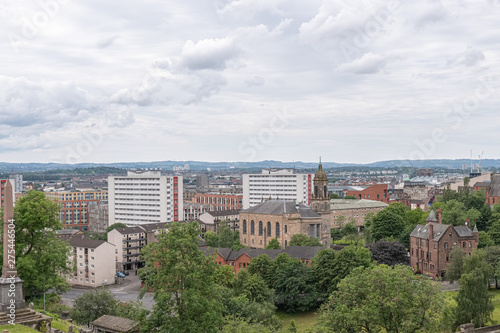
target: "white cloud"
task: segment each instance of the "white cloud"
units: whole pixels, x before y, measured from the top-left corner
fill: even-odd
[[[379,72],[383,70],[386,66],[390,60],[390,58],[386,56],[379,55],[371,53],[366,53],[362,58],[354,60],[353,62],[344,64],[337,69],[342,72],[347,72],[357,74],[374,74]]]

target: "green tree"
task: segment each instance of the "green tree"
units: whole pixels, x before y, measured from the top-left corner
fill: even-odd
[[[141,324],[144,322],[149,312],[143,305],[142,301],[138,300],[131,300],[126,302],[117,302],[116,311],[116,316],[131,319]]]
[[[479,239],[478,248],[483,248],[492,246],[495,244],[493,240],[489,234],[485,231],[479,231]]]
[[[344,196],[344,199],[351,199],[356,200],[357,199],[356,196],[352,195],[351,195]]]
[[[347,220],[345,216],[341,215],[339,216],[335,219],[336,225],[340,228],[342,228],[345,224]]]
[[[275,238],[271,239],[268,244],[265,248],[266,249],[281,249],[281,247],[277,238],[276,236]]]
[[[305,311],[316,306],[318,297],[314,285],[310,268],[303,263],[298,259],[289,257],[285,252],[277,256],[273,262],[273,266],[275,277],[273,284],[275,291],[275,305],[288,312]]]
[[[364,247],[355,246],[351,246],[347,247],[336,253],[335,257],[329,266],[329,268],[332,271],[325,277],[331,278],[330,282],[331,286],[330,286],[329,290],[336,290],[338,283],[352,272],[353,269],[357,267],[369,267],[372,263],[370,250]]]
[[[273,263],[270,257],[266,254],[262,254],[252,259],[248,265],[247,270],[250,274],[256,274],[260,275],[270,288],[272,288],[274,275],[273,268]]]
[[[331,193],[330,195],[330,199],[340,199],[340,196],[339,195],[335,193]]]
[[[259,323],[254,323],[249,320],[248,319],[236,316],[232,316],[227,318],[224,325],[220,331],[222,333],[271,333],[274,331]]]
[[[198,238],[201,232],[197,222],[180,224],[175,222],[169,226],[168,232],[159,234],[157,242],[147,245],[143,250],[146,266],[140,270],[141,279],[145,282],[145,290],[152,289],[154,294],[155,304],[151,313],[146,320],[143,327],[144,331],[151,332],[158,330],[165,332],[214,332],[222,326],[224,309],[219,300],[220,288],[217,283],[218,269],[213,257],[206,256],[198,249]]]
[[[486,260],[486,252],[483,250],[476,250],[469,256],[465,256],[463,260],[463,268],[464,272],[459,280],[460,287],[455,299],[457,303],[456,316],[456,326],[466,323],[472,322],[477,327],[481,327],[491,320],[491,315],[494,309],[492,302],[492,296],[488,292],[488,280],[493,274],[493,268]]]
[[[381,240],[367,246],[372,254],[372,260],[376,261],[379,264],[384,264],[390,266],[394,266],[399,264],[406,265],[410,265],[410,258],[408,257],[408,253],[405,246],[395,241],[390,242],[383,240]]]
[[[322,246],[322,245],[318,238],[308,236],[304,234],[294,234],[291,239],[289,246]]]
[[[442,210],[442,220],[443,224],[458,225],[464,225],[464,223],[467,218],[466,213],[466,209],[465,204],[457,200],[453,199],[444,204]]]
[[[286,332],[289,333],[298,333],[298,329],[297,325],[294,320],[291,320],[291,321],[288,327]]]
[[[18,274],[23,281],[23,286],[25,290],[25,297],[30,298],[43,293],[50,289],[54,289],[59,292],[69,290],[69,285],[64,276],[73,272],[75,268],[69,257],[72,253],[72,249],[67,242],[59,239],[54,231],[61,229],[61,225],[59,221],[59,205],[45,197],[44,193],[32,190],[18,200],[14,208],[15,228],[15,240],[16,262]]]
[[[460,246],[454,246],[451,252],[450,264],[446,267],[447,269],[445,275],[445,279],[450,282],[453,282],[459,280],[464,271],[463,267],[463,263],[465,255],[464,251],[462,250]]]
[[[334,271],[335,266],[334,262],[336,252],[332,249],[324,249],[319,251],[313,259],[311,265],[311,272],[315,282],[316,288],[322,301],[326,300],[332,292],[336,289],[336,285],[332,283],[337,275],[335,269]]]
[[[493,241],[495,245],[500,245],[500,219],[495,221],[494,221],[491,226],[487,231]]]
[[[91,322],[104,315],[117,315],[117,301],[111,292],[107,288],[101,287],[93,291],[85,293],[75,299],[73,307],[70,312],[71,318],[76,322],[83,325],[90,325]]]
[[[330,229],[332,241],[334,242],[343,238],[342,232],[340,228],[332,228]]]
[[[386,208],[376,214],[372,221],[371,227],[371,231],[374,242],[383,239],[390,240],[395,239],[404,231],[405,223],[404,218],[392,211]]]
[[[329,332],[439,332],[449,327],[449,316],[450,312],[447,307],[447,303],[439,285],[415,275],[409,266],[396,266],[392,268],[385,265],[379,265],[366,269],[356,268],[353,273],[340,282],[338,289],[330,298],[328,302],[322,307],[320,319],[320,326]]]

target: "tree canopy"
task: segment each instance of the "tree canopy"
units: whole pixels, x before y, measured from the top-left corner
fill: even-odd
[[[304,234],[298,233],[300,234],[294,234],[291,239],[289,246],[321,246],[323,245],[319,240],[318,238],[308,236]]]
[[[145,330],[149,332],[158,330],[166,332],[216,332],[218,327],[222,327],[224,307],[218,300],[219,296],[218,277],[216,264],[213,257],[204,255],[198,247],[198,238],[201,232],[199,225],[195,222],[180,224],[176,222],[169,227],[168,231],[159,234],[157,243],[148,244],[143,250],[146,266],[140,270],[140,275],[145,284],[145,288],[151,288],[154,294],[155,304],[152,312],[145,322]]]
[[[398,265],[392,268],[382,264],[365,269],[361,267],[355,269],[353,273],[340,282],[337,291],[333,293],[328,302],[321,309],[320,326],[330,332],[412,332],[438,332],[449,326],[449,312],[446,301],[439,285],[415,275],[410,267]]]
[[[73,262],[69,259],[72,249],[66,241],[59,239],[56,235],[56,230],[60,230],[62,226],[59,221],[59,205],[45,197],[43,192],[31,190],[17,201],[14,210],[15,225],[16,263],[19,277],[24,280],[25,296],[29,298],[41,294],[51,288],[61,292],[70,288],[65,275],[74,272]]]
[[[401,244],[396,241],[389,242],[385,240],[380,240],[376,242],[369,245],[368,246],[372,254],[372,259],[379,264],[384,264],[390,266],[394,266],[399,264],[408,265],[410,264],[410,259],[407,251],[404,245]]]

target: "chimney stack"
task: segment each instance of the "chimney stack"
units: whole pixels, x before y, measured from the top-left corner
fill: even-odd
[[[442,211],[441,209],[437,209],[437,213],[438,221],[439,224],[442,224]]]

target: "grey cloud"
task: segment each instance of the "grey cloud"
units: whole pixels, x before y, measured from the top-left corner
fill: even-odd
[[[222,70],[226,69],[228,62],[237,57],[240,52],[233,39],[231,38],[225,38],[223,39],[207,39],[201,40],[196,43],[194,43],[190,40],[185,43],[180,56],[180,63],[191,70],[209,69],[218,70]]]
[[[249,86],[260,86],[264,85],[265,81],[265,80],[263,77],[259,76],[255,76],[253,77],[248,79],[244,82]]]
[[[97,47],[101,49],[106,48],[112,45],[115,41],[115,40],[119,38],[119,36],[114,36],[101,40],[97,43]]]
[[[366,53],[362,58],[354,60],[353,62],[344,64],[339,66],[338,70],[342,72],[348,72],[356,74],[374,74],[379,72],[385,68],[391,58],[371,53]]]
[[[460,53],[452,60],[448,61],[448,65],[457,64],[464,65],[468,67],[472,67],[485,60],[485,55],[479,50],[472,47],[468,47],[467,49]]]

